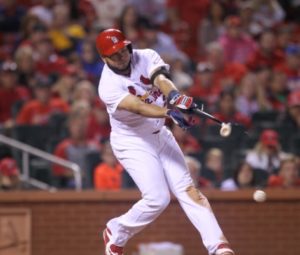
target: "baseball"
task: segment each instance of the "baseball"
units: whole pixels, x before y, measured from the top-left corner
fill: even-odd
[[[229,123],[222,123],[220,131],[220,134],[222,137],[226,137],[230,135],[231,131],[231,124]]]
[[[256,190],[253,194],[253,199],[257,202],[262,202],[266,201],[267,195],[266,197],[266,193],[262,190]]]

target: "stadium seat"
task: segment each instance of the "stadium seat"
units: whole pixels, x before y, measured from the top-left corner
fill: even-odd
[[[289,152],[291,151],[290,145],[291,133],[292,131],[291,126],[283,124],[272,123],[270,122],[263,121],[259,123],[254,124],[253,131],[256,135],[258,140],[258,138],[262,131],[266,129],[272,129],[278,132],[281,146],[284,151]]]
[[[16,125],[12,130],[11,134],[12,138],[31,146],[44,151],[49,152],[49,145],[54,136],[54,133],[50,126],[44,125]],[[49,162],[36,156],[30,155],[29,160],[30,176],[44,182],[50,184],[52,183],[51,168]],[[22,152],[16,149],[12,149],[13,156],[17,161],[19,166],[22,167]]]
[[[102,160],[98,151],[90,151],[89,153],[85,155],[85,163],[87,168],[86,171],[86,182],[87,188],[91,188],[94,187],[94,180],[93,182],[94,176],[94,171],[97,165],[101,163]]]
[[[54,133],[52,127],[51,127],[47,125],[18,125],[13,128],[12,133],[12,138],[42,150],[47,151],[48,149],[48,145],[50,140],[53,139]]]
[[[210,149],[214,148],[218,148],[223,152],[224,156],[224,162],[225,168],[230,168],[232,163],[232,153],[233,153],[235,149],[239,148],[240,144],[238,142],[235,138],[229,138],[231,137],[224,138],[220,136],[210,136],[206,135],[201,139],[201,143],[203,150],[203,151],[207,153]]]
[[[68,133],[67,126],[67,114],[59,112],[52,114],[49,119],[49,123],[48,126],[51,127],[51,128],[58,138],[62,139],[66,137]]]
[[[122,188],[127,189],[132,189],[137,188],[137,187],[130,175],[127,173],[128,172],[124,170],[122,173]]]
[[[291,152],[294,154],[299,156],[300,154],[300,134],[298,134],[294,136],[291,139],[290,144]]]
[[[275,123],[277,121],[279,114],[279,112],[277,111],[259,111],[261,112],[257,112],[252,115],[252,122],[255,126],[256,123],[265,122]]]
[[[256,168],[254,170],[254,175],[255,183],[257,187],[266,187],[267,185],[268,180],[269,176],[269,173],[264,170]]]

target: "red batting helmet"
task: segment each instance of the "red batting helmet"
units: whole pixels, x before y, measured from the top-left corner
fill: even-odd
[[[101,56],[109,56],[115,53],[119,50],[127,46],[131,47],[131,42],[125,38],[124,34],[119,30],[117,29],[107,29],[101,32],[100,32],[96,39],[96,46],[98,51]]]

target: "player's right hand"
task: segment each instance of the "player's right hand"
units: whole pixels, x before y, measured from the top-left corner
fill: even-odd
[[[187,129],[191,127],[192,126],[191,122],[185,119],[183,113],[181,113],[178,109],[174,108],[176,109],[170,109],[167,111],[167,115],[172,119],[174,123],[178,125],[180,127],[184,129]]]

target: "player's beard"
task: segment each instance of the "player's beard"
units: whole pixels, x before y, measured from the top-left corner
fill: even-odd
[[[131,57],[130,59],[127,66],[126,67],[122,69],[114,67],[108,64],[107,64],[111,70],[117,74],[128,76],[130,75],[131,71]]]

